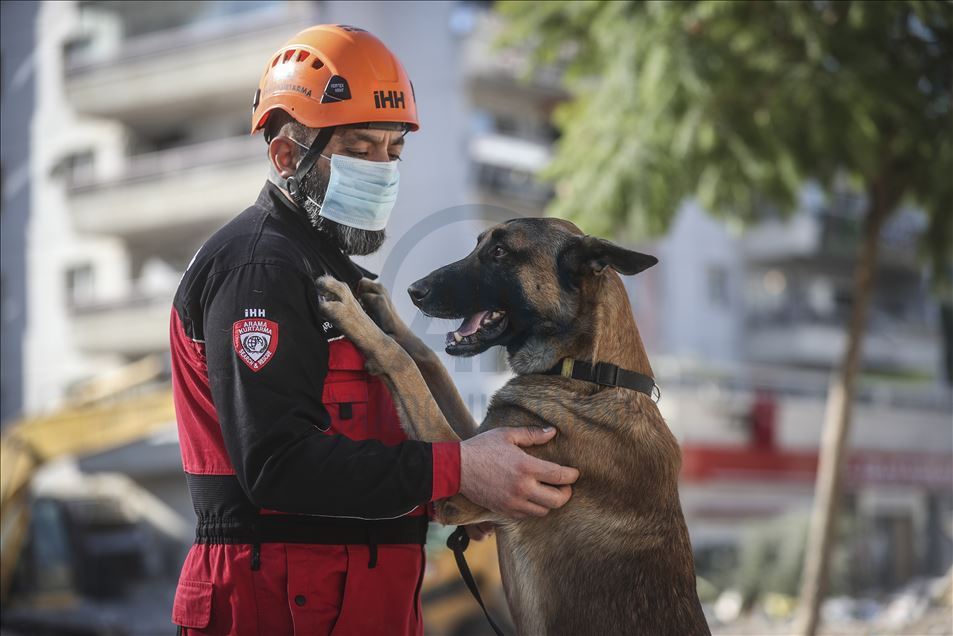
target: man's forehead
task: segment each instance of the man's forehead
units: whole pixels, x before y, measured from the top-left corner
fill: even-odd
[[[367,126],[353,127],[342,127],[340,134],[342,140],[349,141],[357,141],[375,144],[381,144],[386,143],[390,145],[398,145],[404,143],[404,131],[399,129],[381,128],[377,128],[372,125]]]

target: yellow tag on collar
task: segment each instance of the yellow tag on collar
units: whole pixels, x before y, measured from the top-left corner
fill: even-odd
[[[567,378],[571,378],[574,365],[574,359],[567,357],[562,360],[562,364],[561,375]]]

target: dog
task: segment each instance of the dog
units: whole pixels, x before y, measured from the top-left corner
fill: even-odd
[[[658,262],[654,257],[622,248],[606,240],[585,235],[572,223],[556,219],[522,218],[499,224],[482,233],[472,253],[412,284],[408,290],[414,304],[426,314],[440,318],[465,318],[461,327],[447,335],[446,353],[470,357],[496,346],[504,347],[515,377],[493,395],[480,431],[501,426],[555,426],[559,433],[547,444],[524,449],[532,455],[580,470],[570,502],[540,518],[502,519],[458,495],[437,504],[437,520],[447,524],[467,524],[489,520],[496,523],[500,565],[507,601],[519,634],[636,634],[648,636],[700,636],[710,634],[697,594],[692,550],[677,491],[681,450],[647,392],[612,385],[604,376],[628,374],[652,383],[653,374],[620,275],[635,275]],[[324,276],[317,281],[322,310],[366,356],[368,372],[380,375],[390,390],[407,436],[428,441],[447,441],[472,436],[478,429],[438,357],[401,322],[385,290],[375,282],[360,281],[356,298],[345,284]],[[590,368],[599,382],[576,379],[570,365],[598,364]]]

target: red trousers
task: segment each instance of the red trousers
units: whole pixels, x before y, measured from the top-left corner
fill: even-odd
[[[423,631],[419,594],[424,562],[423,545],[379,545],[376,567],[369,568],[370,549],[365,545],[343,545],[261,544],[260,569],[252,570],[251,545],[197,545],[192,547],[185,563],[173,606],[173,623],[182,626],[184,635],[326,635],[421,635]]]

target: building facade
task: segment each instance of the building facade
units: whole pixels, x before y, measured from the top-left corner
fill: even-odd
[[[34,106],[35,62],[33,29],[18,28],[35,22],[38,5],[34,3],[5,3],[0,5],[2,30],[2,117],[0,126],[3,142],[0,154],[0,181],[2,188],[0,207],[0,325],[0,331],[3,335],[0,362],[0,422],[6,423],[20,414],[23,404],[23,372],[24,356],[23,343],[27,320],[27,278],[25,241],[31,204],[30,171],[31,148],[30,123]]]

